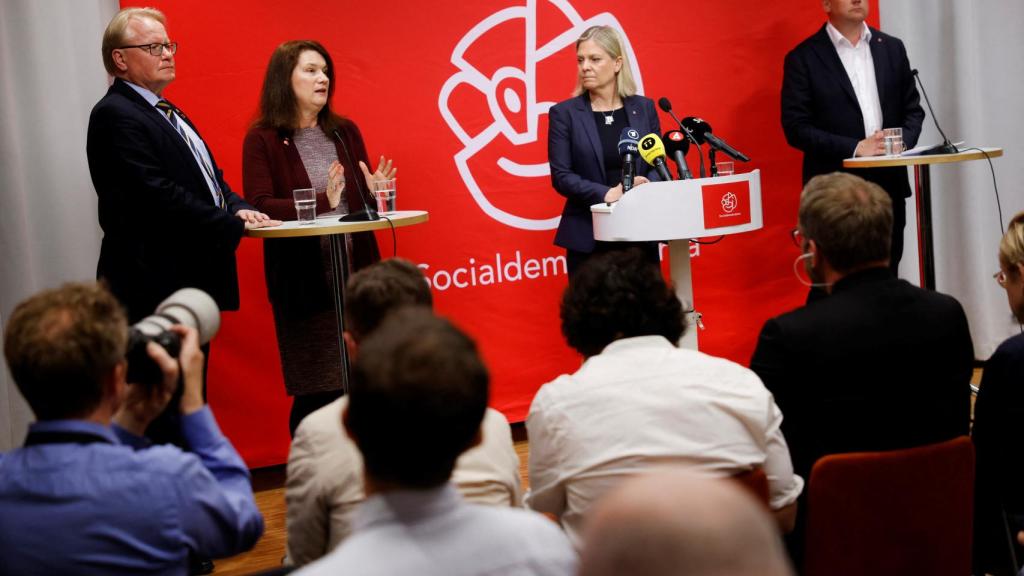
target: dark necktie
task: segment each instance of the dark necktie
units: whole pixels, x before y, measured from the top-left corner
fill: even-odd
[[[164,113],[173,126],[189,146],[196,160],[209,178],[213,185],[216,201],[219,208],[225,208],[225,200],[217,179],[211,167],[200,152],[196,145],[178,121],[174,106],[166,100],[160,99],[155,106]]]

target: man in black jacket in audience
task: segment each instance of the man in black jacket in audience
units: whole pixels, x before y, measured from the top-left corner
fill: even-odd
[[[834,173],[811,178],[800,196],[799,226],[805,269],[816,286],[824,289],[828,296],[765,322],[750,367],[759,375],[783,413],[782,430],[788,442],[795,473],[807,479],[817,458],[834,453],[898,449],[938,442],[969,433],[970,383],[973,366],[973,348],[965,313],[955,298],[916,287],[895,277],[888,267],[892,221],[891,197],[877,185],[850,174]],[[792,542],[802,537],[800,518]]]

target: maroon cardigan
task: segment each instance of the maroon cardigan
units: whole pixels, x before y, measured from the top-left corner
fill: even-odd
[[[313,187],[289,132],[271,128],[252,128],[245,137],[243,148],[243,187],[245,199],[257,209],[276,219],[293,221],[297,217],[292,196],[293,189]],[[320,237],[269,239],[264,241],[264,265],[269,298],[276,312],[304,314],[331,307],[333,303],[327,272],[324,268]],[[342,147],[331,133],[348,184],[344,193],[351,213],[364,208],[355,179],[364,179],[358,164],[360,160],[371,166],[361,134],[353,122],[343,119],[338,131],[356,165],[350,164]],[[357,270],[381,259],[373,232],[352,233],[352,268]],[[331,210],[325,193],[317,193],[317,214]]]

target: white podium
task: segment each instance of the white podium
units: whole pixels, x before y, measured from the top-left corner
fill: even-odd
[[[697,326],[700,316],[694,307],[689,245],[689,239],[735,234],[757,230],[763,227],[760,170],[727,176],[645,184],[628,192],[617,202],[611,205],[602,203],[591,206],[595,239],[601,241],[663,241],[669,244],[671,276],[678,296],[687,312],[687,330],[679,344],[683,347],[698,349]]]

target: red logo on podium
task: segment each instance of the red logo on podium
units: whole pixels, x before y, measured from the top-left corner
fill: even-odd
[[[727,227],[751,223],[749,181],[744,181],[716,184],[706,184],[701,187],[703,201],[704,221],[704,228],[709,229]]]

